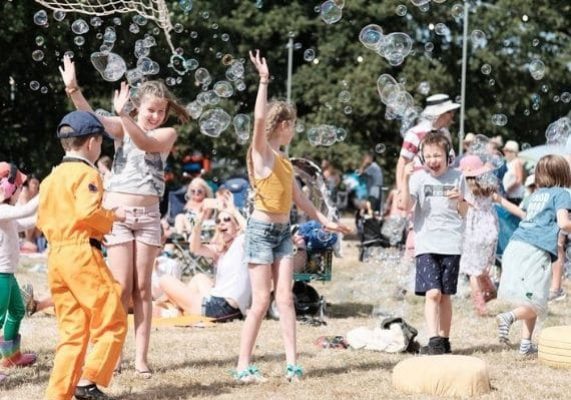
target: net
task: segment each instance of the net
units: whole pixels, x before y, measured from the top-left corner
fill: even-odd
[[[164,0],[34,0],[38,3],[46,7],[55,11],[74,12],[97,16],[104,16],[119,13],[128,13],[135,12],[142,16],[155,22],[164,32],[167,42],[173,53],[175,53],[174,47],[171,41],[170,32],[173,28],[169,15],[169,12]]]

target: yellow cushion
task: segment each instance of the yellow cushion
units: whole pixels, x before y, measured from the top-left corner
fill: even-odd
[[[539,337],[538,348],[538,358],[541,364],[557,368],[571,368],[571,326],[556,326],[543,329]]]
[[[442,396],[459,396],[463,397],[483,394],[491,391],[488,368],[484,360],[472,356],[450,355],[439,355],[437,356],[425,356],[409,358],[398,363],[394,368],[392,378],[393,386],[399,391],[410,394],[424,394]]]

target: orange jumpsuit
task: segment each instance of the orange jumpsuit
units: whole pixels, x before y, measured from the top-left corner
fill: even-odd
[[[54,303],[60,336],[46,396],[49,400],[71,399],[78,381],[82,377],[102,386],[108,386],[123,345],[127,329],[126,315],[121,303],[119,285],[113,278],[97,245],[111,228],[115,213],[102,208],[102,181],[97,170],[81,159],[67,157],[62,164],[53,169],[50,175],[41,183],[37,225],[43,232],[49,243],[48,264],[48,280]],[[86,352],[89,340],[94,346],[86,358]]]

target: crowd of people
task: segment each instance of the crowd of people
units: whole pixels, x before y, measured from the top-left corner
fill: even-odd
[[[23,316],[53,305],[59,330],[59,341],[46,394],[47,399],[109,399],[101,390],[124,366],[121,360],[127,330],[126,313],[133,312],[135,341],[134,370],[143,379],[154,375],[147,356],[151,340],[152,316],[192,314],[224,321],[245,317],[233,378],[242,383],[263,382],[263,373],[250,360],[273,294],[279,313],[285,353],[285,378],[297,382],[304,374],[298,358],[292,285],[295,268],[294,247],[303,247],[291,233],[290,218],[292,204],[329,231],[349,234],[350,228],[323,215],[306,196],[294,177],[293,165],[280,148],[289,146],[295,132],[296,110],[291,103],[267,100],[270,73],[266,60],[256,51],[249,57],[259,76],[252,140],[245,161],[253,194],[253,209],[247,219],[235,208],[231,193],[223,189],[215,193],[207,182],[198,176],[188,184],[183,211],[174,218],[174,227],[161,220],[159,203],[165,192],[165,161],[177,138],[176,129],[163,126],[171,113],[184,123],[189,115],[161,81],[146,81],[133,96],[125,82],[112,98],[116,116],[96,115],[78,85],[74,64],[67,55],[60,70],[67,94],[77,110],[64,116],[56,131],[66,156],[43,181],[23,174],[14,164],[0,163],[0,312],[4,334],[0,342],[0,353],[3,367],[32,365],[37,356],[21,352],[19,329]],[[486,139],[484,150],[472,144],[483,137],[469,133],[464,139],[464,153],[456,158],[449,129],[459,105],[443,94],[431,95],[417,125],[406,131],[396,167],[395,188],[385,191],[383,172],[372,153],[366,153],[357,171],[367,190],[358,206],[367,216],[409,222],[407,244],[416,265],[415,293],[425,298],[424,313],[429,339],[420,352],[428,355],[451,353],[452,295],[456,294],[460,272],[468,275],[476,313],[487,316],[486,301],[496,296],[513,302],[514,308],[497,316],[499,341],[508,342],[510,326],[519,319],[523,324],[519,353],[526,356],[536,352],[531,340],[537,318],[546,313],[548,301],[562,296],[561,281],[566,232],[571,232],[568,211],[571,207],[571,172],[567,159],[549,154],[538,161],[534,175],[528,177],[515,140],[500,143],[501,138]],[[34,300],[32,290],[24,290],[24,302],[15,275],[20,251],[41,251],[48,243],[48,281],[51,297],[42,301]],[[184,282],[181,269],[169,261],[166,239],[172,233],[182,237],[192,254],[212,260],[216,272],[214,278],[200,273]],[[498,292],[489,274],[503,230],[496,211],[501,207],[522,220],[503,252],[502,271]],[[324,160],[322,170],[326,186],[332,194],[342,181],[337,169]],[[109,136],[114,142],[115,158],[100,158],[102,140]],[[205,244],[202,235],[206,220],[215,220],[214,236]],[[499,166],[493,161],[501,149],[505,162]],[[10,378],[0,372],[0,380]]]

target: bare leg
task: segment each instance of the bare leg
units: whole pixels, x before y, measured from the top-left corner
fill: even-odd
[[[452,312],[451,295],[441,295],[439,310],[439,336],[444,337],[449,337],[450,333],[452,316]]]
[[[152,316],[152,301],[151,278],[152,270],[154,262],[159,250],[158,246],[152,246],[139,242],[135,242],[135,251],[134,255],[135,261],[133,277],[133,303],[135,327],[135,368],[139,371],[149,371],[147,356],[150,339],[150,335]]]
[[[432,289],[426,292],[425,301],[425,316],[429,337],[434,337],[439,335],[439,319],[440,321],[439,313],[440,303],[442,298],[441,291],[437,289]]]
[[[208,293],[213,286],[212,280],[204,274],[198,274],[187,284],[185,284],[173,276],[164,276],[160,278],[160,285],[169,300],[189,314],[199,315],[201,314],[202,302],[203,297],[208,294]]]
[[[565,252],[564,248],[565,244],[565,236],[560,236],[558,246],[558,257],[556,261],[552,263],[552,278],[550,291],[554,292],[560,290],[562,282],[563,270],[565,259]]]
[[[293,301],[292,285],[293,279],[293,259],[290,257],[284,257],[274,264],[272,269],[275,286],[276,303],[278,308],[280,319],[279,319],[283,337],[286,357],[286,363],[296,365],[296,316]]]
[[[270,302],[271,282],[271,267],[267,264],[249,264],[249,270],[252,289],[252,305],[247,315],[242,331],[241,335],[239,357],[237,367],[237,371],[243,371],[249,365],[254,346],[257,338],[262,321],[266,314]]]

